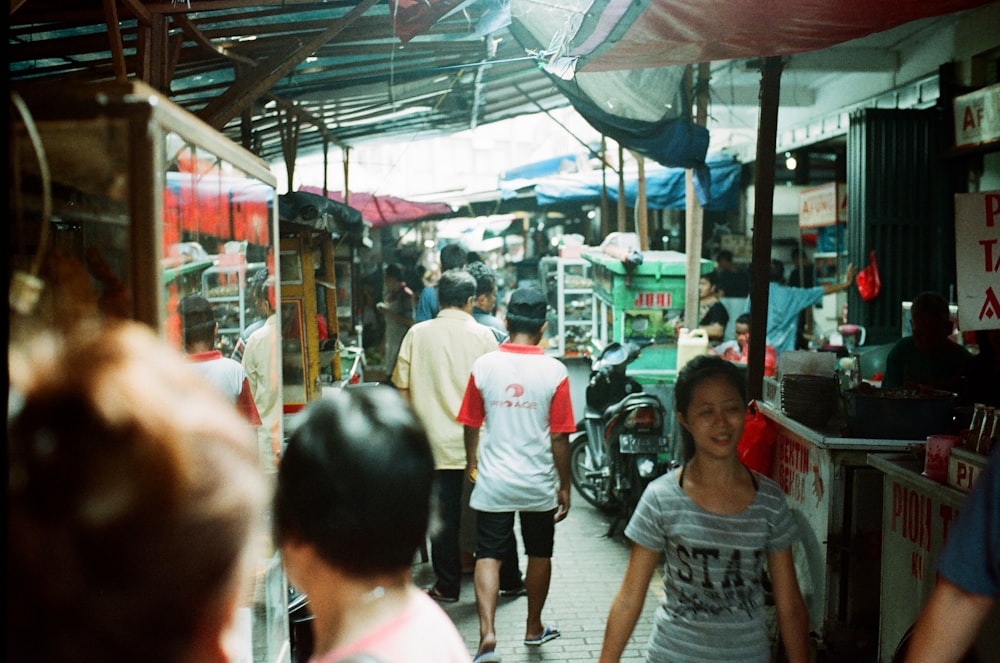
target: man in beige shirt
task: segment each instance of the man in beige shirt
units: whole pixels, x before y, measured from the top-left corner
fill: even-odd
[[[435,488],[442,521],[440,531],[432,538],[431,553],[436,582],[429,592],[432,597],[443,602],[457,602],[460,593],[461,567],[459,548],[459,529],[466,462],[463,425],[456,421],[474,361],[480,356],[497,349],[498,344],[491,330],[475,321],[471,314],[476,287],[476,280],[461,268],[444,272],[438,284],[438,294],[441,310],[435,318],[413,325],[402,340],[392,382],[411,403],[427,432],[435,459]]]

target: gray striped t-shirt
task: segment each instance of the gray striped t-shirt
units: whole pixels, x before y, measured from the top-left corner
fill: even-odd
[[[657,610],[646,660],[655,663],[697,663],[712,662],[765,663],[771,659],[761,580],[768,553],[788,549],[797,538],[797,529],[783,493],[775,482],[757,474],[759,488],[750,506],[736,515],[717,515],[703,509],[690,499],[679,484],[677,473],[670,473],[653,481],[646,489],[625,531],[627,538],[644,547],[665,553],[663,602]]]

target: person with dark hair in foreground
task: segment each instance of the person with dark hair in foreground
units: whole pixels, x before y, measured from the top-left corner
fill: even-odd
[[[313,617],[314,662],[375,661],[382,663],[468,663],[469,657],[457,629],[440,607],[412,583],[410,567],[428,529],[435,464],[426,434],[406,402],[390,387],[381,386],[362,389],[346,389],[311,404],[291,437],[279,469],[273,514],[275,535],[290,583],[308,596]]]
[[[269,491],[257,462],[252,431],[234,408],[191,368],[180,353],[164,343],[150,329],[135,323],[120,323],[101,331],[78,331],[63,341],[39,334],[28,347],[11,347],[11,405],[8,422],[8,487],[6,660],[15,662],[84,663],[139,661],[154,663],[230,662],[230,634],[240,597],[248,595],[256,555],[252,544],[263,537],[263,513]]]
[[[950,533],[937,565],[938,575],[935,587],[919,618],[907,648],[906,663],[952,663],[960,660],[970,648],[1000,596],[1000,451],[994,450],[986,468],[962,506],[958,519]]]

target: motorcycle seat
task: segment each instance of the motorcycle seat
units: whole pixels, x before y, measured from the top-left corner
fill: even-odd
[[[627,408],[646,406],[657,408],[663,408],[659,400],[655,395],[641,392],[630,394],[620,401],[608,407],[604,412],[604,417],[611,419],[615,417],[622,411]]]

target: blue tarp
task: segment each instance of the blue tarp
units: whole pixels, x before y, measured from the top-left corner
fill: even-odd
[[[601,197],[602,179],[601,170],[581,173],[546,177],[536,183],[534,190],[538,204],[542,206],[568,202],[599,202]],[[739,200],[741,164],[730,154],[718,153],[707,157],[706,162],[711,179],[711,200],[704,200],[702,192],[696,191],[704,209],[711,211],[729,211],[739,209]],[[650,209],[684,209],[686,205],[686,171],[682,168],[669,168],[657,165],[652,165],[645,168],[647,205]],[[638,189],[638,173],[633,170],[625,173],[625,199],[628,206],[634,207]],[[608,172],[607,191],[609,200],[617,203],[618,189],[617,175]]]

